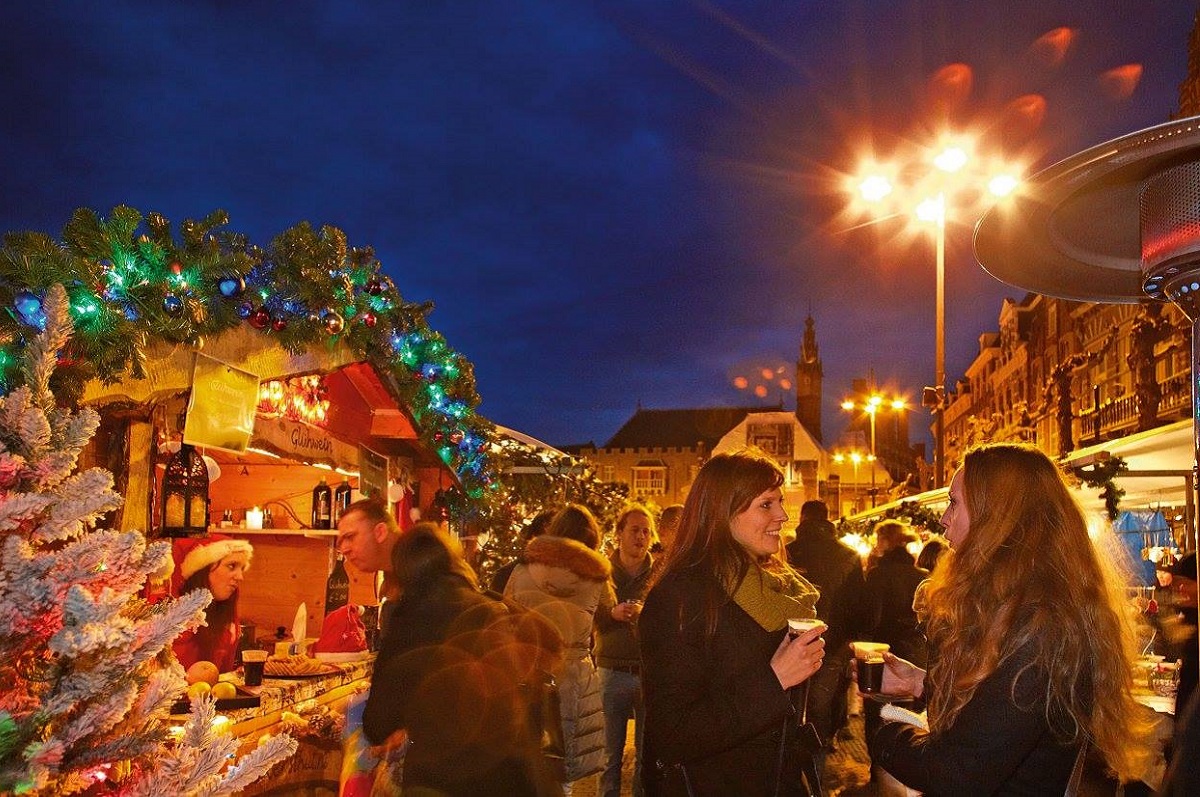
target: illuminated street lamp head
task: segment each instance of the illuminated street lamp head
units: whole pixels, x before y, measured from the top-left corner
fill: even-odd
[[[938,196],[926,199],[919,203],[916,208],[916,215],[921,221],[939,223],[944,221],[945,211],[945,205],[944,196],[940,194]]]
[[[842,402],[840,406],[844,410],[850,411],[855,409],[855,403],[851,400],[847,399]]]
[[[997,197],[1004,197],[1012,194],[1020,184],[1019,178],[1012,174],[999,174],[989,179],[988,186],[989,193]]]
[[[885,177],[881,175],[871,175],[864,178],[859,184],[859,192],[863,199],[869,202],[877,202],[881,201],[889,195],[893,190],[893,184]]]
[[[938,153],[933,159],[934,165],[939,169],[945,172],[957,172],[964,168],[969,161],[969,157],[966,151],[962,147],[956,146],[950,146]]]

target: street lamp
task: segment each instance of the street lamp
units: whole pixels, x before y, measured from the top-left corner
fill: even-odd
[[[877,457],[876,440],[876,416],[881,409],[890,409],[897,412],[906,409],[907,405],[903,399],[897,398],[888,398],[873,392],[861,405],[850,399],[845,400],[841,405],[842,409],[851,412],[859,410],[865,413],[869,417],[870,439],[869,437],[870,453],[869,460],[871,464],[871,486],[872,508],[876,507],[876,497],[875,462]]]
[[[935,317],[935,386],[926,389],[923,404],[932,407],[935,418],[935,488],[945,484],[945,438],[944,417],[946,396],[945,385],[945,261],[946,223],[956,209],[961,213],[973,213],[973,219],[980,217],[994,199],[1012,194],[1019,185],[1019,169],[1012,165],[975,155],[973,143],[961,136],[947,136],[931,148],[920,148],[894,164],[870,162],[861,172],[855,183],[855,195],[879,211],[872,214],[876,219],[915,216],[918,221],[934,224],[936,267]]]

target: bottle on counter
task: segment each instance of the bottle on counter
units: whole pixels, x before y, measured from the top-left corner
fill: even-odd
[[[220,525],[223,528],[231,528],[233,525],[233,519],[232,510],[227,508],[223,511],[222,518]]]
[[[264,530],[274,528],[274,523],[271,509],[265,507],[263,511],[263,519],[262,521]]]
[[[352,488],[348,479],[344,478],[334,491],[333,496],[333,525],[335,528],[342,515],[348,508],[352,502]]]
[[[321,480],[312,492],[312,516],[311,529],[332,529],[331,517],[332,503],[332,491],[323,476]]]
[[[325,598],[325,615],[348,604],[350,581],[344,565],[343,557],[339,554],[335,554],[335,563],[327,579]]]

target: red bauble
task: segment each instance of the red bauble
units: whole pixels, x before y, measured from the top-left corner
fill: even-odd
[[[272,319],[271,325],[276,332],[282,331],[286,328],[288,323],[286,318],[282,317],[277,317]]]
[[[172,261],[169,266],[170,270],[173,274],[177,276],[181,274],[183,269],[181,264],[177,261]]]
[[[250,324],[257,329],[263,329],[269,325],[271,321],[270,312],[264,308],[260,307],[253,312],[249,318]]]
[[[375,314],[370,312],[365,312],[362,317],[362,323],[369,328],[374,328],[377,323],[377,318]]]

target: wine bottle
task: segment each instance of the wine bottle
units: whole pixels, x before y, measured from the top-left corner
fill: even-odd
[[[325,615],[348,604],[350,583],[342,555],[336,555],[334,565],[327,579],[325,598]]]
[[[343,513],[347,510],[351,503],[352,497],[352,489],[348,479],[344,479],[334,491],[333,498],[333,526],[335,527],[340,520]]]
[[[312,518],[311,529],[328,529],[332,527],[331,518],[332,491],[323,476],[321,480],[312,492]]]

